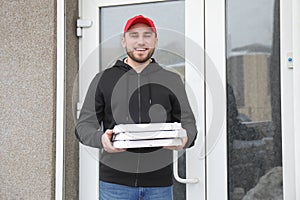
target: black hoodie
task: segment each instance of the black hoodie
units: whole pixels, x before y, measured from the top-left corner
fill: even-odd
[[[187,130],[188,140],[186,147],[191,147],[194,143],[197,133],[194,116],[189,105],[183,84],[179,75],[162,68],[152,58],[152,62],[139,74],[128,65],[119,60],[114,66],[96,75],[91,83],[84,102],[76,127],[76,135],[80,142],[86,145],[102,149],[101,136],[106,129],[113,129],[116,124],[149,123],[174,122],[181,122],[183,128]],[[172,185],[172,151],[161,148],[140,148],[136,149],[129,149],[125,152],[119,153],[108,153],[102,150],[100,156],[100,180],[120,184],[131,186],[140,186],[149,187],[168,186]]]

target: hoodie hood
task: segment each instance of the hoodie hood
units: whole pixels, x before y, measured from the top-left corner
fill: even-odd
[[[145,69],[139,74],[144,75],[145,75],[153,73],[158,71],[162,69],[164,69],[154,60],[156,59],[151,58],[151,63],[145,67]],[[126,58],[122,60],[118,60],[113,67],[124,71],[130,73],[137,74],[137,72],[129,65],[124,62]]]

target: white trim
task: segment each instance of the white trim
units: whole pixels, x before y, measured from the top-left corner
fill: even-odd
[[[79,0],[79,15],[81,19],[92,20],[92,26],[88,28],[82,28],[82,36],[79,40],[79,97],[79,103],[83,103],[87,91],[91,81],[95,75],[99,72],[99,58],[96,56],[91,56],[93,53],[97,55],[97,50],[99,43],[99,7],[96,5],[94,0]],[[79,200],[87,200],[85,199],[94,200],[99,199],[99,163],[97,158],[99,158],[99,149],[89,147],[84,145],[80,143],[79,146]]]
[[[227,148],[226,115],[226,67],[225,24],[225,13],[226,9],[225,5],[225,1],[213,0],[205,0],[205,27],[206,71],[206,135],[207,157],[206,172],[207,170],[207,199],[211,200],[218,199],[227,200],[228,196],[227,187]],[[221,126],[219,130],[210,131],[212,130],[216,124],[212,121],[216,116],[214,115],[219,115],[218,122],[218,126]],[[219,83],[223,88],[219,90],[209,91],[214,87],[218,88],[221,86],[215,86]],[[214,104],[216,95],[218,98],[218,105]]]
[[[186,39],[185,44],[185,79],[186,91],[194,114],[196,119],[198,132],[194,147],[186,150],[186,176],[190,178],[196,178],[200,181],[195,184],[186,184],[186,199],[188,200],[199,199],[204,200],[206,195],[205,172],[205,151],[204,120],[205,116],[204,111],[204,55],[204,0],[185,0],[185,35]]]
[[[57,69],[56,105],[56,167],[55,171],[56,173],[55,178],[55,200],[64,200],[64,156],[65,126],[65,8],[64,1],[57,1]]]
[[[300,11],[300,1],[298,0],[294,0],[292,1],[293,9],[293,53],[294,77],[294,125],[295,131],[294,129],[295,141],[295,175],[296,179],[295,184],[296,191],[296,197],[295,199],[299,200],[300,198],[300,171],[299,173],[300,165],[300,122],[299,124],[300,118],[300,64]]]
[[[99,7],[116,6],[126,5],[133,4],[134,4],[151,3],[167,1],[171,1],[169,0],[95,0],[95,1],[98,6]]]
[[[292,52],[292,0],[285,1],[280,1],[280,51],[281,87],[281,108],[282,130],[282,156],[283,178],[283,193],[284,199],[296,199],[295,194],[296,189],[295,186],[295,172],[294,149],[295,151],[294,142],[294,114],[293,91],[293,74],[293,70],[288,68],[286,60],[286,55],[290,52]]]

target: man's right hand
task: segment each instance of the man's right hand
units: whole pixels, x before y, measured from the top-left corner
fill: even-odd
[[[113,130],[111,129],[107,129],[103,135],[102,136],[102,142],[103,148],[106,152],[110,153],[114,153],[123,152],[127,150],[123,148],[121,149],[122,148],[117,148],[113,147],[111,140],[113,135]]]

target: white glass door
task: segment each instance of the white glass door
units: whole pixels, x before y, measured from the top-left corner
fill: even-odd
[[[210,83],[218,81],[218,74],[224,88],[223,92],[206,90],[206,151],[207,158],[206,173],[207,199],[228,199],[232,200],[243,199],[253,199],[258,196],[262,199],[296,199],[295,178],[295,159],[294,130],[293,106],[294,102],[293,83],[293,71],[290,60],[292,49],[292,28],[291,1],[281,1],[277,0],[269,1],[228,0],[223,2],[214,1],[205,1],[205,20],[206,80],[206,88],[210,89]],[[220,113],[225,115],[225,122],[220,121],[219,125],[212,123],[212,114]],[[208,93],[217,93],[222,110],[215,111],[214,96]],[[210,130],[211,126],[223,126],[218,135]],[[217,69],[217,73],[209,71],[210,67]]]
[[[79,106],[83,101],[89,84],[93,77],[100,71],[112,66],[117,59],[123,59],[127,55],[121,45],[121,38],[126,21],[133,16],[141,14],[154,20],[158,31],[158,47],[153,56],[160,65],[165,68],[179,74],[184,81],[191,105],[196,118],[199,133],[196,144],[192,149],[188,150],[186,154],[179,153],[178,162],[176,162],[174,180],[174,200],[178,200],[193,199],[193,194],[201,199],[205,199],[205,158],[198,154],[199,149],[204,149],[204,139],[203,131],[204,123],[204,80],[203,71],[204,67],[203,34],[203,3],[197,0],[179,1],[162,1],[158,0],[148,1],[99,1],[85,0],[81,2],[80,17],[85,20],[91,20],[93,25],[88,28],[84,28],[80,40],[80,68],[79,77],[80,95]],[[80,199],[98,199],[99,193],[99,150],[82,145],[80,145]],[[187,162],[193,157],[199,161],[196,166]],[[196,189],[190,198],[189,184]]]

